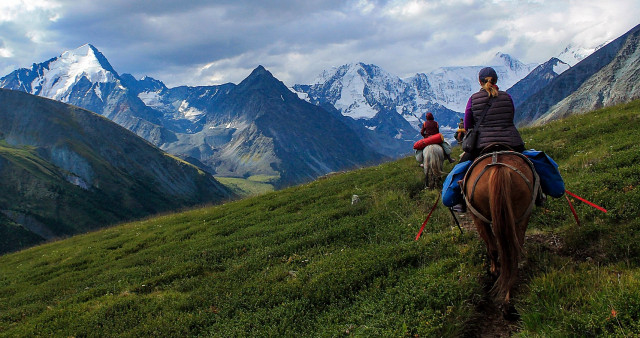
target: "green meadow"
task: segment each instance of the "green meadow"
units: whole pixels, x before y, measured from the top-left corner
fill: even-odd
[[[411,156],[397,161],[327,177],[308,184],[274,192],[253,191],[254,196],[226,204],[145,219],[0,256],[0,336],[395,336],[473,336],[487,319],[480,305],[485,298],[487,268],[484,246],[473,231],[459,232],[445,206],[438,206],[419,241],[414,238],[440,191],[425,190],[420,168]],[[606,214],[572,198],[581,223],[577,225],[565,199],[549,199],[544,207],[536,208],[530,222],[520,280],[513,298],[522,320],[514,323],[516,336],[636,336],[640,334],[640,130],[640,100],[521,131],[527,147],[546,151],[560,166],[567,189],[609,210]],[[352,195],[359,195],[360,202],[352,205]],[[235,182],[239,190],[246,183]]]

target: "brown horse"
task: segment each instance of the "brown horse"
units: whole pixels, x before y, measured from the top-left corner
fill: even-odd
[[[527,226],[539,187],[539,179],[530,161],[522,154],[511,151],[497,151],[480,156],[472,165],[466,174],[464,181],[463,192],[467,206],[470,211],[479,235],[486,242],[490,263],[490,272],[497,279],[493,287],[496,296],[503,299],[503,312],[509,308],[510,293],[518,275],[518,266],[521,256]]]

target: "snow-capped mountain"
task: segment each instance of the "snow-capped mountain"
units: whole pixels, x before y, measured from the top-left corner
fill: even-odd
[[[482,66],[446,67],[442,67],[424,75],[427,81],[431,86],[432,99],[434,103],[440,104],[452,110],[459,112],[464,112],[469,97],[475,92],[479,90],[479,86],[477,76],[480,70],[487,66],[493,67],[498,75],[498,86],[503,90],[508,89],[531,72],[538,64],[525,64],[507,54],[497,53],[492,60],[490,60]],[[407,80],[414,81],[415,77]]]
[[[119,76],[106,59],[94,46],[87,44],[74,50],[64,52],[59,56],[39,64],[34,63],[31,69],[21,68],[0,79],[0,87],[14,90],[18,90],[75,105],[93,111],[106,117],[146,139],[156,145],[163,144],[171,139],[158,112],[146,106],[143,102],[124,86]]]
[[[94,46],[87,44],[73,50],[67,51],[58,57],[49,60],[39,65],[34,65],[31,70],[26,70],[18,75],[16,86],[26,92],[64,102],[69,102],[75,86],[84,79],[88,80],[91,84],[91,89],[100,100],[103,95],[101,85],[118,81],[118,76],[106,59]]]
[[[327,70],[318,76],[311,85],[295,85],[293,88],[301,98],[307,98],[311,102],[318,104],[329,103],[344,115],[357,120],[372,120],[382,110],[394,111],[401,116],[415,129],[424,121],[424,116],[427,111],[448,114],[454,113],[443,107],[430,102],[430,84],[423,82],[418,78],[411,81],[405,81],[385,71],[376,65],[366,64],[359,62],[345,65]]]
[[[412,89],[399,78],[388,73],[379,67],[362,63],[351,63],[322,72],[311,85],[296,85],[291,89],[300,97],[319,106],[329,105],[337,110],[341,115],[374,132],[378,138],[388,139],[394,146],[392,152],[384,151],[386,155],[395,157],[409,152],[413,143],[419,136],[416,130],[419,119],[415,110],[402,108],[408,102],[405,98],[411,94],[406,92]]]
[[[388,73],[377,66],[360,63],[354,63],[341,66],[322,73],[311,86],[317,88],[322,86],[326,94],[319,102],[329,102],[344,115],[356,119],[371,119],[379,112],[369,104],[374,102],[389,108],[408,87],[399,78]]]
[[[384,151],[375,151],[365,141],[374,139],[363,136],[368,133],[350,123],[347,117],[326,111],[300,99],[261,66],[239,85],[229,84],[214,86],[167,88],[162,82],[147,76],[139,80],[128,74],[118,75],[106,59],[94,46],[88,44],[42,63],[33,65],[30,69],[19,69],[0,79],[0,87],[27,92],[72,104],[101,114],[142,137],[163,150],[180,157],[213,174],[236,177],[263,175],[272,177],[274,185],[279,187],[308,181],[330,172],[377,162],[385,158]]]
[[[427,74],[421,73],[406,79],[402,79],[387,72],[375,65],[360,63],[352,63],[324,71],[309,85],[295,85],[292,90],[298,93],[300,97],[318,105],[330,104],[343,115],[354,119],[369,129],[385,129],[394,133],[393,137],[414,140],[427,112],[432,112],[441,126],[441,130],[450,140],[464,111],[468,98],[479,89],[477,74],[483,66],[449,67],[440,68]],[[499,85],[504,89],[508,88],[530,73],[537,64],[525,64],[506,54],[499,53],[486,64],[494,67],[499,77]],[[385,124],[381,124],[378,117],[383,115],[390,117],[394,114],[402,119],[385,120]],[[415,129],[409,132],[408,127]]]
[[[590,47],[582,46],[578,46],[574,44],[568,45],[561,53],[556,56],[556,58],[561,60],[565,63],[571,66],[575,65],[598,50],[612,41],[613,40],[609,40],[605,42],[596,46],[588,46]]]

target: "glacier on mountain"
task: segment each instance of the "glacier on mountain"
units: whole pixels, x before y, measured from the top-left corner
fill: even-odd
[[[479,89],[477,74],[484,66],[448,67],[439,68],[429,73],[419,73],[412,77],[402,79],[389,73],[377,66],[358,62],[332,68],[324,71],[310,85],[296,85],[291,89],[301,98],[318,105],[329,104],[336,108],[342,115],[361,121],[369,130],[373,127],[365,121],[375,119],[382,111],[397,113],[415,130],[419,130],[427,112],[432,112],[442,127],[449,127],[444,129],[447,138],[451,139],[464,110],[469,97]],[[505,90],[529,74],[538,64],[525,64],[506,54],[498,53],[486,64],[495,68],[499,78],[498,84]],[[394,132],[394,137],[403,134]]]
[[[531,72],[539,64],[525,64],[507,54],[497,53],[490,61],[486,62],[486,66],[442,67],[426,74],[419,74],[404,81],[412,83],[416,83],[416,87],[420,88],[419,83],[424,83],[425,81],[430,84],[431,102],[437,103],[457,112],[464,112],[469,97],[480,88],[478,82],[477,76],[480,70],[485,67],[490,66],[495,69],[498,76],[498,86],[503,90],[508,89]],[[426,78],[421,81],[416,81],[416,77],[424,76]]]
[[[91,45],[87,44],[74,50],[64,52],[60,57],[52,59],[48,62],[47,66],[42,68],[40,76],[34,78],[30,86],[30,93],[36,95],[46,97],[64,102],[68,102],[74,85],[84,76],[92,84],[112,82],[118,77],[111,69],[105,68],[104,62],[101,62],[101,58],[105,58]],[[95,85],[94,90],[97,96],[102,100],[102,94],[99,87]]]
[[[598,45],[586,47],[587,46],[578,46],[574,44],[570,44],[559,54],[556,57],[564,62],[570,66],[574,66],[575,65],[584,59],[612,41],[613,40],[608,40]]]

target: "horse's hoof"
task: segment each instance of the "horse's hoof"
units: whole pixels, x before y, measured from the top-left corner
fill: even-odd
[[[504,319],[510,321],[517,321],[521,318],[518,312],[512,304],[508,303],[509,304],[503,304],[501,307]]]

